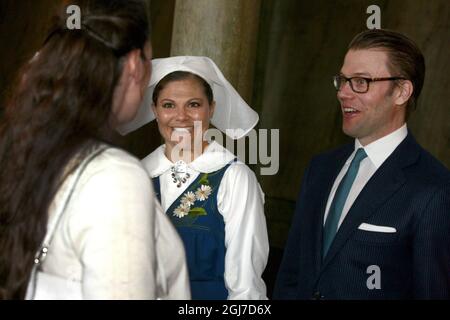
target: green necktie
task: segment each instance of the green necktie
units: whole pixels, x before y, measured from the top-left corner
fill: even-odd
[[[367,155],[363,148],[358,148],[354,157],[345,175],[341,181],[338,187],[331,205],[329,211],[324,227],[323,234],[323,248],[322,255],[324,259],[331,245],[336,234],[338,225],[342,212],[344,206],[349,193],[358,172],[360,163]]]

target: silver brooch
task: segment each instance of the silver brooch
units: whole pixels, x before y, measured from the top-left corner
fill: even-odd
[[[178,188],[190,178],[190,174],[188,173],[187,172],[187,165],[184,161],[180,160],[175,163],[175,164],[171,169],[171,176],[173,180],[174,184],[175,182]]]

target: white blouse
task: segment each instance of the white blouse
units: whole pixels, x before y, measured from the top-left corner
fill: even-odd
[[[243,163],[238,161],[232,163],[226,171],[220,184],[217,196],[218,209],[225,221],[225,244],[226,248],[225,265],[225,284],[228,290],[228,299],[267,299],[265,284],[261,277],[267,263],[269,251],[269,247],[266,223],[264,212],[264,194],[253,172]],[[216,142],[212,142],[205,150],[203,154],[187,165],[187,172],[191,176],[179,189],[173,181],[170,169],[174,164],[164,155],[165,145],[161,146],[141,161],[152,178],[160,177],[161,199],[162,207],[166,212],[173,203],[201,173],[210,173],[221,169],[233,160],[236,156]]]
[[[175,229],[162,211],[157,201],[148,175],[138,160],[122,150],[109,148],[96,157],[86,168],[81,177],[54,233],[54,237],[41,269],[45,274],[62,279],[68,286],[72,283],[81,287],[81,299],[154,299],[159,297],[181,299],[190,299],[190,293],[184,251],[176,248],[182,247],[182,243]],[[49,217],[49,224],[64,204],[66,196],[72,185],[73,178],[69,177],[58,191],[50,208]],[[168,247],[172,251],[177,250],[177,257],[168,254]],[[62,296],[57,299],[66,298]]]

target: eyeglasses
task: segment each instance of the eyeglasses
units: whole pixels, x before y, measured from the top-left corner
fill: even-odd
[[[364,93],[368,92],[370,82],[384,81],[403,80],[407,80],[402,77],[388,77],[376,78],[356,77],[352,77],[348,78],[342,75],[337,75],[333,77],[333,82],[335,87],[337,91],[341,90],[344,85],[348,81],[352,90],[357,93]]]

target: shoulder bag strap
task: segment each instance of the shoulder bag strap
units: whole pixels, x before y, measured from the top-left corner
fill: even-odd
[[[47,255],[50,246],[53,239],[54,233],[61,219],[63,213],[67,207],[68,203],[69,203],[76,186],[82,174],[90,162],[96,157],[108,148],[106,147],[101,147],[93,152],[87,157],[84,159],[76,170],[74,174],[73,182],[67,194],[65,199],[64,204],[52,220],[48,227],[46,235],[44,239],[40,248],[35,255],[34,264],[31,274],[31,281],[33,285],[33,294],[30,296],[34,296],[35,287],[36,273],[38,269],[41,265]]]

